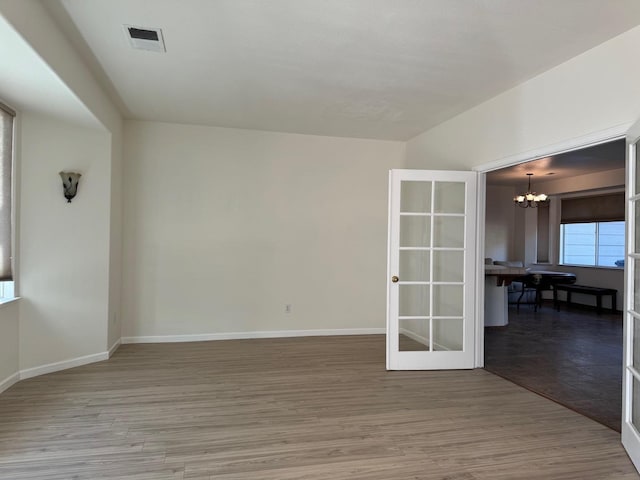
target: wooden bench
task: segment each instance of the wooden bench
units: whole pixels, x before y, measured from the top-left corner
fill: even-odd
[[[566,301],[569,308],[570,306],[572,293],[577,293],[597,296],[596,297],[596,310],[599,315],[602,309],[602,297],[605,295],[611,295],[611,311],[615,313],[616,311],[616,305],[617,289],[594,287],[582,285],[571,284],[569,285],[554,285],[553,298],[555,307],[559,312],[559,304],[557,292],[560,291],[565,291],[567,295]]]

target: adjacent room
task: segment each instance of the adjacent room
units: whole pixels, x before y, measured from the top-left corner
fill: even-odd
[[[555,179],[535,169],[531,187],[550,196],[547,221],[531,215],[544,210],[513,206],[513,196],[526,190],[526,171],[518,171],[514,183],[488,180],[502,168],[628,137],[634,152],[640,108],[640,64],[634,61],[640,41],[640,4],[634,0],[539,0],[482,2],[355,0],[0,0],[0,479],[226,479],[462,479],[527,478],[637,479],[640,462],[640,421],[631,406],[640,404],[640,372],[634,360],[624,365],[625,398],[621,432],[505,378],[486,369],[498,350],[484,330],[485,311],[483,257],[576,274],[574,285],[614,286],[626,326],[640,325],[640,313],[627,305],[623,278],[629,264],[598,269],[560,260],[555,225],[564,224],[559,202],[592,194],[621,192],[625,166],[578,172],[586,158],[575,159],[568,174]],[[464,267],[463,280],[416,282],[390,272],[390,171],[442,175],[428,212],[400,211],[401,216],[418,218],[420,240],[432,236],[428,226],[444,219],[470,228],[456,231],[454,243],[402,249],[440,255],[438,268]],[[448,291],[465,292],[459,316],[429,312],[428,325],[458,325],[463,341],[447,351],[401,352],[407,356],[465,354],[465,363],[434,369],[387,369],[391,289],[413,284],[438,290],[449,305],[458,302]],[[498,335],[516,326],[523,337],[532,323],[559,324],[573,316],[594,318],[596,328],[619,323],[606,296],[598,317],[592,294],[560,292],[560,319],[549,320],[554,301],[546,289],[537,308],[527,295],[520,306],[503,303],[507,325],[492,328]],[[436,211],[442,198],[471,207],[464,211]],[[454,189],[446,176],[464,175],[467,183]],[[512,347],[505,349],[513,364],[518,361]],[[624,202],[634,213],[636,196]],[[640,258],[635,249],[623,259]]]
[[[495,287],[495,277],[487,277],[487,294],[500,294],[500,316],[492,312],[485,317],[485,368],[514,382],[590,417],[618,431],[621,424],[623,327],[620,309],[624,293],[625,224],[625,144],[624,140],[617,140],[535,160],[487,174],[487,203],[485,252],[487,264],[522,267],[532,272],[542,272],[554,284],[540,285],[541,305],[536,304],[536,284],[517,281],[502,287]],[[517,197],[528,192],[547,197],[538,202],[516,201]],[[490,308],[497,298],[486,298],[485,307]]]

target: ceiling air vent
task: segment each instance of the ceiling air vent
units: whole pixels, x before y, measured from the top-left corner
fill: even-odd
[[[124,25],[125,33],[130,43],[133,48],[158,52],[166,52],[164,41],[161,28],[146,28],[129,25]]]

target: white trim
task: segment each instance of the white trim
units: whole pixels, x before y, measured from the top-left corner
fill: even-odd
[[[121,340],[119,337],[109,349],[107,353],[109,358],[112,356],[119,347],[121,344]]]
[[[106,360],[109,358],[109,353],[105,351],[100,353],[88,355],[39,366],[20,371],[20,379],[22,380],[45,374],[51,373],[75,367]]]
[[[150,343],[164,343],[208,341],[242,339],[275,338],[317,336],[361,335],[380,334],[385,334],[385,328],[355,328],[351,329],[325,329],[303,330],[265,331],[239,332],[219,333],[175,335],[140,336],[122,337],[121,344]]]
[[[484,368],[484,328],[485,324],[484,313],[485,287],[484,261],[485,253],[486,202],[486,173],[479,172],[477,182],[477,208],[476,213],[477,217],[476,234],[476,263],[475,267],[476,283],[476,315],[475,336],[476,340],[475,349],[475,368]],[[480,342],[476,339],[482,339]]]
[[[20,380],[20,374],[21,373],[17,372],[12,375],[11,375],[2,381],[0,383],[0,393],[4,392],[6,390],[12,386]]]
[[[637,470],[640,470],[640,438],[632,416],[634,405],[637,401],[633,385],[637,373],[633,366],[634,362],[635,326],[638,316],[634,303],[635,292],[638,288],[637,281],[636,261],[625,261],[624,274],[623,310],[623,361],[621,442],[626,452]],[[636,143],[640,135],[640,120],[627,131],[625,165],[626,169],[625,192],[626,200],[625,215],[626,237],[625,260],[635,259],[636,225],[638,203],[636,183],[639,173],[636,169],[637,151]]]
[[[557,155],[579,149],[591,147],[596,145],[625,137],[626,133],[632,124],[626,123],[620,125],[596,132],[525,152],[520,153],[480,165],[472,168],[472,170],[484,173],[552,155]]]
[[[12,297],[10,298],[0,298],[0,308],[4,308],[4,307],[16,302],[20,300],[22,298],[20,297]]]
[[[2,297],[4,298],[0,298],[0,308],[1,308],[6,305],[9,305],[21,299],[23,297]]]
[[[391,277],[396,274],[391,272],[391,254],[393,242],[392,231],[393,226],[392,205],[392,195],[395,190],[393,187],[394,171],[390,169],[388,179],[388,188],[387,197],[388,201],[387,216],[388,223],[387,228],[387,267],[386,290],[385,294],[386,300],[385,344],[385,364],[387,370],[391,370],[391,360],[392,350],[398,347],[396,342],[392,340],[390,333],[392,326],[391,320],[392,316],[391,293]]]

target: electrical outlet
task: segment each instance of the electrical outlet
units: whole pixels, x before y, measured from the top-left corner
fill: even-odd
[[[286,304],[285,307],[285,313],[287,313],[287,314],[292,312],[292,305],[290,304]]]

